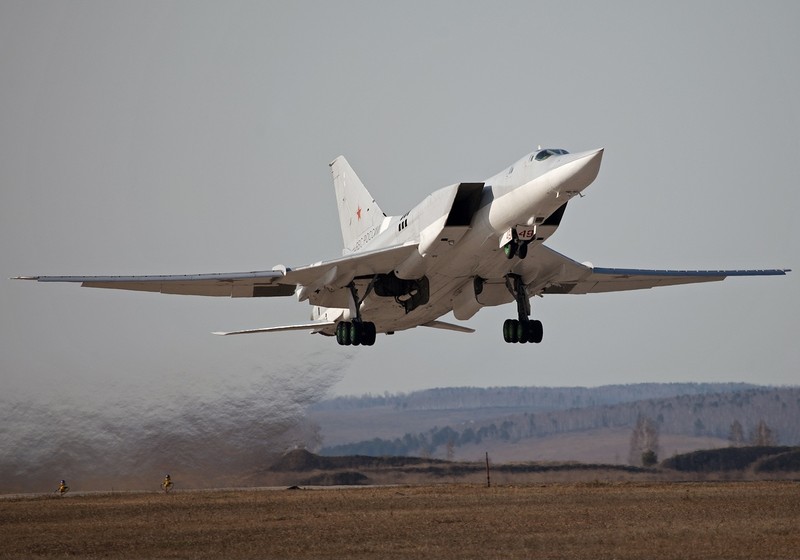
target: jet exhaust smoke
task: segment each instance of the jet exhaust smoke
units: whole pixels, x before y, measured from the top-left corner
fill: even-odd
[[[0,397],[0,492],[45,492],[54,490],[59,479],[66,479],[72,490],[106,490],[157,489],[165,473],[171,474],[177,488],[250,485],[265,481],[258,476],[276,457],[293,447],[317,448],[320,444],[318,429],[304,418],[307,407],[325,396],[332,385],[342,379],[343,362],[284,367],[280,373],[261,373],[256,381],[216,390],[210,397],[176,392],[170,395],[151,394],[141,397],[93,400],[88,404],[77,399],[9,401]]]

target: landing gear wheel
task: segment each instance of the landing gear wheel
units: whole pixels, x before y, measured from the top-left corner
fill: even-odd
[[[518,325],[517,328],[517,332],[516,341],[523,344],[528,342],[528,338],[530,330],[529,327],[529,321],[517,321]]]
[[[518,257],[521,259],[525,259],[527,255],[528,249],[528,244],[524,242],[521,242],[517,250]]]
[[[513,319],[507,319],[504,324],[504,339],[509,343],[518,343],[520,340],[520,321]]]
[[[362,344],[366,346],[370,346],[374,345],[376,338],[376,328],[374,322],[364,322],[362,325],[363,332],[362,335]]]
[[[502,247],[505,255],[508,260],[513,259],[516,253],[516,244],[513,240]]]
[[[371,346],[375,343],[376,337],[376,327],[373,322],[353,321],[342,321],[336,324],[335,336],[337,343],[344,346],[352,345],[355,346],[361,345],[366,346]]]
[[[505,342],[510,343],[540,343],[543,338],[543,327],[541,322],[537,320],[526,320],[506,319],[503,325],[503,337]]]
[[[360,345],[362,341],[362,323],[354,321],[350,323],[350,327],[349,331],[350,337],[350,344],[354,346]]]
[[[336,324],[336,339],[338,344],[345,346],[350,344],[350,323],[346,321],[343,321]]]
[[[543,326],[541,322],[537,320],[529,321],[530,332],[529,335],[529,342],[534,343],[541,343],[543,338]]]
[[[512,329],[515,330],[513,326],[513,319],[508,319],[504,321],[503,328],[503,338],[506,343],[512,343]]]

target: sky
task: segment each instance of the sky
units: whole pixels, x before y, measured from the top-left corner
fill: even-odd
[[[502,342],[501,323],[516,314],[513,305],[483,310],[469,322],[474,335],[419,328],[379,339],[373,348],[339,347],[333,339],[296,332],[217,338],[211,332],[306,322],[311,308],[293,298],[234,299],[160,295],[4,280],[17,275],[168,274],[265,270],[279,264],[296,266],[340,256],[341,240],[328,162],[344,154],[387,214],[402,215],[435,189],[458,182],[484,180],[540,145],[576,151],[605,147],[603,166],[585,197],[572,202],[549,246],[578,261],[609,267],[668,268],[798,268],[800,127],[799,4],[795,2],[405,2],[299,2],[110,1],[36,2],[0,0],[0,393],[4,398],[93,403],[123,398],[204,398],[255,385],[268,393],[275,376],[317,391],[317,396],[394,392],[449,386],[591,386],[637,382],[736,381],[778,385],[797,384],[800,359],[800,270],[785,277],[727,279],[723,282],[607,295],[554,295],[533,301],[534,316],[545,324],[541,345],[509,345]]]

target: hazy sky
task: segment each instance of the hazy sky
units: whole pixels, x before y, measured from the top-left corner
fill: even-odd
[[[547,245],[575,259],[601,266],[668,268],[799,268],[800,152],[800,5],[796,2],[124,2],[0,2],[0,277],[41,274],[140,274],[242,271],[304,264],[340,255],[341,241],[328,162],[344,153],[386,213],[402,214],[439,186],[486,178],[540,145],[575,151],[606,148],[600,175],[583,198],[571,203],[560,228]],[[333,339],[296,333],[217,338],[210,332],[307,321],[310,308],[292,298],[232,300],[84,289],[74,286],[0,280],[0,391],[6,398],[151,394],[164,390],[176,395],[217,393],[286,370],[337,395],[459,385],[590,385],[697,380],[797,384],[800,359],[800,270],[784,278],[736,278],[720,283],[608,295],[554,296],[534,300],[534,316],[544,322],[545,338],[541,345],[509,345],[502,342],[501,321],[516,314],[513,305],[481,311],[471,322],[475,335],[421,329],[380,337],[373,348],[339,347]],[[338,373],[326,382],[306,372],[321,364]]]

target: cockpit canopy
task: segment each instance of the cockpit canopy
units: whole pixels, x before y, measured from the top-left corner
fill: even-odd
[[[563,149],[543,149],[531,155],[530,160],[542,161],[552,156],[557,155],[565,155],[569,153],[569,152]]]

